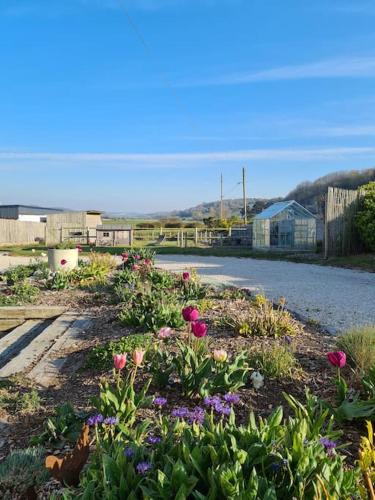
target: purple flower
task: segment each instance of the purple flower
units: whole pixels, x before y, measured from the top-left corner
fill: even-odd
[[[204,398],[204,405],[208,407],[214,408],[216,404],[220,404],[221,402],[220,398],[217,396],[210,397],[208,396]]]
[[[215,405],[215,411],[219,414],[225,416],[226,416],[230,415],[231,411],[231,408],[227,406],[224,405],[220,402]]]
[[[104,419],[103,415],[99,414],[97,414],[88,418],[87,423],[87,425],[91,426],[95,426],[99,424],[103,423]]]
[[[153,402],[155,405],[161,407],[167,404],[167,399],[163,397],[156,397]]]
[[[179,418],[186,418],[188,417],[190,412],[189,412],[188,408],[184,407],[180,407],[173,410],[172,409],[171,415],[172,417]]]
[[[159,444],[161,442],[161,438],[157,436],[151,435],[147,438],[147,442],[152,445]]]
[[[113,426],[118,424],[118,418],[116,417],[108,417],[104,419],[103,423],[106,425],[108,425]]]
[[[196,407],[195,409],[190,412],[189,411],[188,420],[190,424],[194,424],[193,423],[201,424],[203,423],[205,416],[205,411],[204,409],[200,407]]]
[[[236,394],[230,393],[223,395],[223,397],[224,401],[229,404],[233,405],[234,404],[238,404],[240,401],[240,396]]]
[[[134,449],[128,446],[129,447],[126,447],[124,451],[124,455],[128,458],[133,458],[135,454],[135,453]]]
[[[327,452],[328,457],[329,456],[332,456],[334,453],[334,449],[336,448],[337,444],[327,438],[324,437],[320,439],[320,443],[323,445]]]
[[[139,462],[136,467],[137,473],[143,475],[147,473],[151,468],[152,467],[150,463],[146,462]]]

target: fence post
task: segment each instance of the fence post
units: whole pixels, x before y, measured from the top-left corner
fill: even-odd
[[[195,231],[195,246],[198,246],[198,229],[196,226]]]

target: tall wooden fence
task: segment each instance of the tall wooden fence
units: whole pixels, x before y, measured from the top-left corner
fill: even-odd
[[[360,239],[355,226],[355,216],[359,208],[362,195],[359,191],[342,189],[329,187],[326,197],[325,220],[325,257],[334,256],[343,256],[357,253],[361,251],[362,247]]]
[[[22,221],[6,219],[0,219],[0,244],[7,245],[21,245],[34,244],[40,241],[45,241],[45,233],[46,223]]]

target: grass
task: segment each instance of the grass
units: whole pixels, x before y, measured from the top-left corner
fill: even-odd
[[[363,270],[371,272],[375,272],[375,254],[371,253],[342,257],[332,257],[325,260],[321,254],[317,253],[275,251],[269,252],[256,251],[242,247],[191,247],[183,248],[175,246],[173,242],[168,242],[168,245],[158,246],[154,246],[151,242],[145,241],[136,241],[134,247],[138,248],[143,247],[149,247],[155,250],[157,254],[161,255],[165,254],[172,255],[191,255],[206,256],[229,257],[248,258],[277,261],[286,261],[298,263],[306,263]],[[17,256],[24,256],[35,257],[46,251],[48,247],[35,245],[33,246],[18,246],[0,247],[0,251],[5,251]],[[129,247],[95,247],[94,250],[98,252],[109,253],[115,255],[120,254]],[[90,247],[83,245],[83,255],[90,251]],[[31,252],[34,248],[35,252]]]
[[[375,326],[367,326],[363,327],[359,327],[351,330],[339,337],[338,342],[338,347],[346,353],[350,362],[361,377],[367,374],[375,363]]]

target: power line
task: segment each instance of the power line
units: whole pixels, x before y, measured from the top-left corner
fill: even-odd
[[[176,91],[172,83],[162,68],[161,68],[154,55],[154,52],[139,28],[130,14],[125,4],[122,0],[117,0],[119,7],[123,12],[127,20],[129,25],[143,47],[149,59],[153,61],[158,66],[159,77],[162,82],[169,91],[175,100],[185,118],[186,121],[191,128],[194,133],[199,134],[199,128],[197,125],[186,112],[185,105],[179,94]]]

